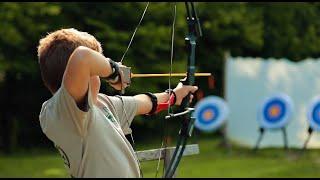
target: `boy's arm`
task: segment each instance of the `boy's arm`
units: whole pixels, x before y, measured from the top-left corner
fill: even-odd
[[[64,75],[62,82],[70,94],[74,99],[78,105],[82,103],[88,91],[88,85],[91,78],[95,76],[108,77],[112,72],[111,66],[109,62],[109,59],[105,57],[101,54],[91,49],[86,47],[80,46],[74,50],[69,59]]]
[[[150,97],[144,94],[140,94],[133,97],[136,99],[138,106],[137,114],[135,115],[140,115],[147,114],[151,111],[152,107],[152,100],[151,102]],[[164,93],[156,93],[154,94],[157,98],[158,103],[163,103],[168,101],[169,100],[169,96],[168,93],[162,92]]]
[[[138,101],[138,109],[136,115],[140,115],[147,114],[151,111],[152,107],[152,102],[149,96],[148,96],[144,94],[140,94],[133,97]],[[194,93],[198,88],[197,86],[186,86],[181,83],[179,83],[177,87],[173,90],[175,92],[176,96],[176,101],[175,105],[180,105],[182,101],[182,99],[190,93]],[[161,103],[167,102],[169,99],[170,98],[168,93],[164,92],[162,93],[155,93],[154,95],[156,96],[158,104]],[[192,101],[193,97],[191,94],[190,101]]]

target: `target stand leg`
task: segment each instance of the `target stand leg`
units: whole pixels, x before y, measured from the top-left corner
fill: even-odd
[[[260,134],[256,144],[253,150],[253,151],[257,151],[258,148],[264,134],[265,129],[261,127],[259,129]]]
[[[219,145],[225,148],[230,152],[231,150],[231,145],[228,139],[226,133],[227,135],[226,129],[226,125],[222,125],[222,126],[219,130],[220,134],[222,135],[222,139]]]
[[[287,150],[288,150],[288,141],[287,137],[286,128],[284,127],[282,128],[281,128],[283,133],[284,143],[284,149]]]
[[[308,136],[303,146],[302,152],[304,152],[306,149],[308,143],[310,139],[313,132],[313,130],[310,126],[308,129]]]

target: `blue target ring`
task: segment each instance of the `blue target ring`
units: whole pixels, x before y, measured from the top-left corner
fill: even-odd
[[[199,113],[198,113],[196,118],[198,119],[200,123],[205,124],[210,124],[215,121],[216,121],[219,116],[219,111],[216,106],[215,106],[211,104],[206,105],[208,106],[202,107],[204,109],[201,109]]]
[[[264,116],[265,120],[270,122],[271,123],[275,123],[281,121],[281,120],[284,116],[286,112],[286,108],[284,102],[279,99],[276,99],[269,101],[266,105],[264,109]]]
[[[217,96],[208,96],[197,103],[195,107],[195,112],[194,110],[193,116],[195,119],[195,127],[200,130],[203,131],[207,132],[211,132],[215,130],[221,126],[225,120],[229,112],[228,106],[227,105],[225,101],[221,98]]]
[[[312,116],[315,123],[319,125],[320,125],[320,103],[316,104],[316,105],[313,110]]]
[[[313,98],[310,105],[309,105],[307,117],[308,117],[309,123],[312,129],[319,131],[320,131],[320,96],[316,96],[318,97]]]
[[[292,101],[290,97],[284,94],[279,94],[266,98],[260,111],[259,112],[258,120],[259,120],[261,127],[273,129],[274,128],[281,128],[285,126],[289,121],[289,119],[292,113],[293,105]]]

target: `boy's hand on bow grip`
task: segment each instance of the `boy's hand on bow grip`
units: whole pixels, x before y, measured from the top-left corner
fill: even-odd
[[[183,98],[184,98],[190,93],[191,93],[189,101],[191,103],[193,99],[193,93],[195,93],[198,89],[198,87],[196,86],[184,85],[180,82],[174,90],[174,91],[176,94],[176,104],[174,105],[181,105]]]

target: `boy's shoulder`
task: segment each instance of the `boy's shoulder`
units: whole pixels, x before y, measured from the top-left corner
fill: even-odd
[[[61,105],[58,99],[60,99],[61,96],[65,96],[64,95],[63,87],[60,87],[57,92],[52,95],[49,99],[44,102],[43,103],[41,107],[40,116],[45,114],[46,113],[54,111],[55,109]]]

